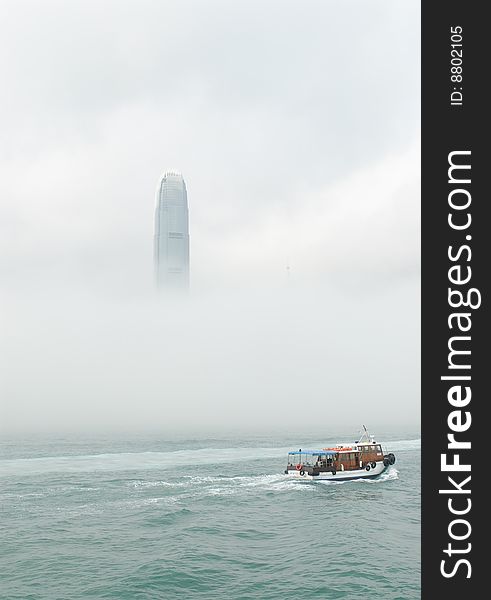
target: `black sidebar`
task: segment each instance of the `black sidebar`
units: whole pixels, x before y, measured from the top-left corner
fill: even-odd
[[[488,562],[489,498],[484,491],[490,481],[491,455],[491,421],[484,420],[491,400],[486,378],[491,375],[489,311],[490,245],[490,203],[491,168],[489,162],[490,103],[485,93],[489,79],[491,26],[485,16],[486,4],[471,1],[442,0],[422,3],[422,487],[422,595],[423,599],[472,600],[490,595],[487,579],[491,572]]]

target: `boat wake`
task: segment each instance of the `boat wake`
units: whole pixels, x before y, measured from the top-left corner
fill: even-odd
[[[258,460],[284,458],[289,448],[254,447],[242,448],[204,448],[192,450],[180,450],[161,452],[115,453],[88,455],[56,456],[0,460],[0,476],[21,475],[34,475],[53,472],[59,473],[100,471],[123,471],[161,469],[166,469],[191,465],[196,466],[243,462]]]
[[[366,479],[331,481],[317,481],[294,479],[283,474],[263,474],[259,475],[227,477],[219,476],[194,476],[177,481],[138,481],[127,484],[136,489],[161,488],[174,489],[176,494],[181,493],[183,498],[191,494],[195,496],[215,496],[241,494],[249,491],[254,492],[254,490],[276,492],[292,491],[305,492],[313,492],[318,485],[334,486],[348,484],[363,484],[374,485],[399,479],[399,471],[392,466],[379,476],[373,479]]]
[[[229,448],[204,448],[189,450],[177,450],[161,452],[114,453],[86,455],[54,456],[0,460],[0,477],[37,475],[47,473],[109,472],[151,470],[157,469],[162,470],[178,469],[191,466],[197,467],[209,465],[245,462],[249,465],[255,461],[279,461],[282,465],[290,447],[233,447]],[[421,446],[421,439],[392,441],[386,443],[387,448],[394,452],[409,451],[419,451]]]

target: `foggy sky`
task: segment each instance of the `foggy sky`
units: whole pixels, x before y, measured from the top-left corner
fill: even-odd
[[[0,272],[1,318],[0,430],[146,429],[305,427],[313,419],[330,427],[419,425],[419,4],[413,1],[264,0],[260,1],[191,0],[82,2],[5,0],[0,5],[0,128]],[[153,284],[152,245],[155,190],[160,174],[171,169],[182,172],[189,192],[192,292],[187,299],[156,296]]]

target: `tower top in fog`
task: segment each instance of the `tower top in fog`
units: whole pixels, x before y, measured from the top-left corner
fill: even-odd
[[[181,174],[174,171],[167,171],[161,177],[157,188],[155,213],[154,260],[156,281],[159,288],[176,288],[187,289],[189,285],[189,222],[186,185]]]

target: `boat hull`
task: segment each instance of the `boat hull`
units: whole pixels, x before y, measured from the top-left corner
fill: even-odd
[[[338,471],[334,475],[331,471],[321,472],[317,475],[312,475],[305,471],[294,469],[288,469],[286,473],[287,475],[301,480],[326,481],[335,481],[359,479],[369,479],[374,478],[382,474],[388,467],[384,465],[382,461],[376,462],[376,466],[367,471],[365,468],[352,470],[342,470]]]

